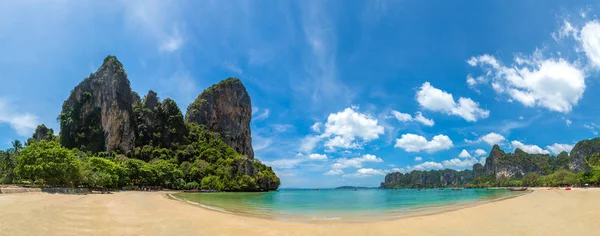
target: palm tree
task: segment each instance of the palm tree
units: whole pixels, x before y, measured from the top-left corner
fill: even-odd
[[[23,147],[21,141],[17,140],[15,140],[11,142],[12,146],[12,149],[13,153],[18,154]]]
[[[9,182],[11,182],[13,177],[13,171],[17,163],[13,153],[11,151],[7,150],[8,151],[0,151],[0,173],[6,174],[5,175],[6,179],[5,177],[4,181]]]

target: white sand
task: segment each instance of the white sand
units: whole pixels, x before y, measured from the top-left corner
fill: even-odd
[[[41,193],[13,194],[0,194],[0,235],[201,235],[600,235],[600,189],[577,189],[570,191],[540,189],[524,196],[438,214],[386,221],[363,223],[350,223],[333,221],[329,223],[310,223],[286,222],[235,215],[208,210],[166,197],[165,193],[123,192],[107,195],[56,195]]]

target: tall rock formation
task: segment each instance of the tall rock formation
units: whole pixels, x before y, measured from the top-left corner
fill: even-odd
[[[600,138],[593,138],[595,139],[584,140],[577,142],[573,148],[570,153],[570,161],[568,165],[570,170],[577,172],[585,169],[585,157],[591,154],[600,152]]]
[[[208,130],[220,133],[224,141],[240,154],[246,155],[250,159],[254,158],[254,153],[252,147],[250,124],[252,116],[252,109],[251,100],[244,86],[240,80],[236,78],[229,78],[212,86],[201,93],[193,103],[188,106],[185,118],[187,122],[192,122],[206,126]]]
[[[134,149],[135,139],[132,112],[132,104],[134,99],[127,76],[122,65],[115,56],[107,56],[98,70],[75,87],[68,98],[64,103],[59,117],[61,128],[60,133],[62,145],[68,148],[79,148],[95,152],[119,150],[126,151]]]

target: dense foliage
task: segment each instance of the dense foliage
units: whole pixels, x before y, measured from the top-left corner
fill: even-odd
[[[218,133],[210,132],[204,127],[194,123],[185,123],[181,112],[174,100],[166,99],[161,102],[152,90],[141,100],[137,100],[132,106],[134,117],[136,141],[136,149],[124,153],[119,151],[105,152],[103,138],[94,136],[102,134],[100,120],[78,120],[77,109],[87,104],[73,104],[72,109],[61,114],[61,127],[67,127],[69,122],[83,122],[78,127],[84,127],[79,130],[62,130],[61,134],[74,132],[78,135],[65,137],[53,136],[53,131],[42,125],[38,126],[32,138],[29,139],[25,148],[17,140],[14,148],[0,153],[0,176],[4,182],[37,184],[45,186],[87,186],[93,188],[114,188],[159,187],[175,189],[210,189],[222,191],[257,191],[277,189],[280,181],[271,168],[266,166],[257,160],[248,158],[238,153],[223,141]]]
[[[427,188],[453,186],[462,186],[473,180],[474,173],[470,170],[457,171],[450,169],[443,170],[415,171],[403,174],[398,172],[387,175],[385,181],[381,187],[388,188]]]
[[[178,189],[212,189],[222,191],[255,191],[263,189],[272,189],[271,184],[279,185],[279,180],[270,167],[265,166],[260,161],[246,158],[236,152],[221,140],[219,134],[211,132],[196,124],[186,124],[187,136],[188,144],[176,144],[178,148],[170,149],[146,145],[134,153],[127,153],[131,156],[114,153],[82,151],[77,149],[67,149],[55,141],[32,141],[27,147],[20,149],[18,154],[14,155],[10,152],[0,152],[1,169],[6,177],[9,173],[21,182],[35,183],[46,186],[87,186],[95,188],[143,187],[148,186]]]
[[[572,171],[571,166],[574,160],[567,152],[561,152],[557,157],[546,154],[529,154],[517,148],[514,153],[505,153],[496,146],[491,151],[485,166],[478,163],[473,166],[473,171],[468,170],[460,171],[445,170],[415,171],[408,173],[393,173],[386,175],[385,182],[381,183],[382,188],[412,188],[453,186],[474,187],[496,187],[527,186],[531,187],[540,186],[570,186],[574,185],[583,186],[600,186],[600,153],[592,151],[600,149],[600,139],[592,139],[579,142],[576,146],[578,152],[592,154],[585,156],[584,168],[577,172]],[[502,170],[501,174],[495,174],[496,167],[498,171]]]

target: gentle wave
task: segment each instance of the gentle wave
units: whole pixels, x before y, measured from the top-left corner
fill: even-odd
[[[508,191],[488,191],[480,189],[472,189],[461,191],[445,191],[431,190],[427,191],[405,190],[393,191],[392,190],[369,190],[353,191],[331,190],[314,191],[308,190],[281,190],[277,192],[263,193],[179,193],[171,197],[208,209],[218,211],[286,221],[301,221],[308,222],[331,221],[346,221],[357,222],[387,220],[446,211],[517,196],[519,194]]]

